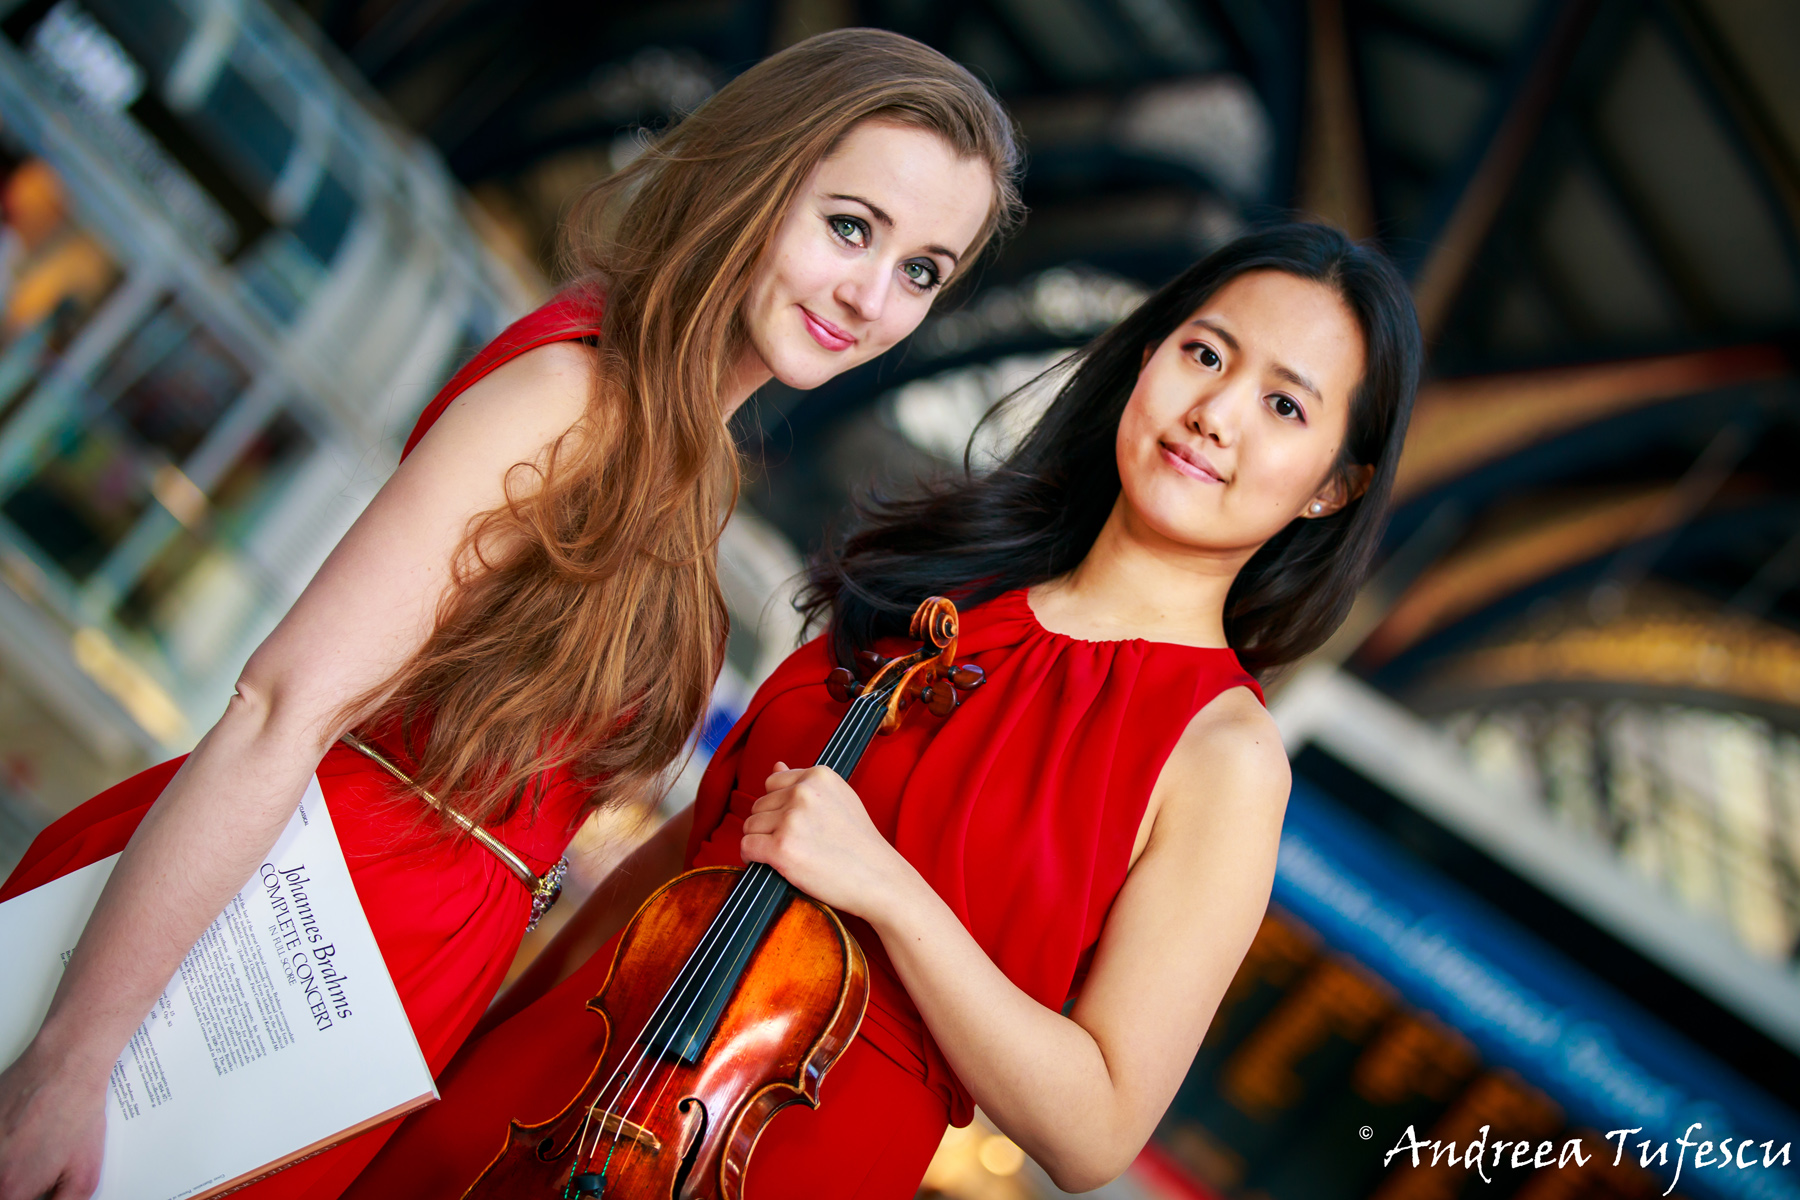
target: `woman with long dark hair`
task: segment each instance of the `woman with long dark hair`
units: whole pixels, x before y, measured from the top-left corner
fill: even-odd
[[[1420,338],[1405,286],[1387,260],[1325,227],[1299,224],[1243,237],[1182,274],[1077,356],[1048,412],[1003,463],[865,507],[858,529],[816,558],[802,605],[830,627],[776,670],[710,762],[695,806],[626,863],[442,1077],[443,1102],[412,1117],[354,1190],[353,1197],[459,1195],[502,1146],[509,1120],[544,1121],[568,1102],[597,1058],[604,1023],[582,1007],[607,976],[613,936],[638,896],[687,866],[763,861],[846,916],[870,962],[871,1000],[860,1034],[823,1084],[819,1109],[792,1107],[774,1118],[749,1163],[748,1198],[910,1198],[946,1125],[983,1111],[1069,1191],[1088,1190],[1121,1173],[1168,1105],[1264,913],[1290,775],[1256,680],[1320,646],[1343,618],[1376,546],[1419,371]],[[946,722],[920,717],[872,745],[848,783],[824,768],[789,769],[817,754],[844,712],[824,686],[830,669],[863,649],[897,653],[916,604],[937,592],[963,607],[961,650],[988,678]]]
[[[746,71],[587,196],[567,227],[571,288],[497,337],[426,409],[394,474],[245,669],[226,712],[190,755],[147,771],[87,803],[40,835],[0,893],[5,899],[123,850],[34,1042],[0,1077],[0,1200],[81,1199],[96,1186],[112,1065],[191,947],[267,853],[316,774],[373,931],[429,1065],[443,1067],[492,998],[581,818],[654,780],[681,752],[704,709],[726,642],[715,545],[735,494],[737,461],[725,422],[738,404],[770,377],[806,389],[883,352],[916,328],[937,295],[1017,213],[1018,152],[1008,117],[970,74],[930,48],[889,32],[849,29],[807,40]],[[387,1135],[382,1129],[295,1165],[243,1195],[335,1197]],[[437,796],[451,814],[437,821],[420,795]]]

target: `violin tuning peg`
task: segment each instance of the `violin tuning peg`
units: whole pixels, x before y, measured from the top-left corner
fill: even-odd
[[[828,693],[837,702],[848,702],[857,696],[862,689],[862,683],[846,668],[840,667],[835,669],[827,676],[826,685]]]
[[[928,686],[920,694],[920,698],[931,713],[939,718],[949,716],[957,706],[958,700],[957,693],[953,687],[934,687]]]
[[[972,663],[966,663],[954,667],[949,674],[950,681],[956,688],[966,691],[972,690],[982,685],[985,681],[985,673],[981,667]]]
[[[871,650],[863,650],[855,653],[853,660],[857,677],[865,682],[873,677],[888,660],[881,655]]]

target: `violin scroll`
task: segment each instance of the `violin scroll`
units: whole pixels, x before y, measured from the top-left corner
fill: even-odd
[[[927,598],[914,612],[910,625],[910,634],[925,643],[911,654],[889,660],[870,650],[856,652],[853,671],[843,667],[835,668],[825,681],[829,695],[840,702],[850,701],[869,688],[892,685],[879,731],[887,734],[899,726],[902,711],[916,699],[936,716],[947,717],[958,705],[961,693],[982,685],[986,677],[980,667],[970,663],[958,665],[954,662],[959,636],[959,614],[950,599],[936,596]]]
[[[928,642],[940,650],[938,657],[947,668],[955,655],[959,628],[959,615],[952,601],[940,596],[932,596],[921,603],[911,618],[910,633],[912,637]]]

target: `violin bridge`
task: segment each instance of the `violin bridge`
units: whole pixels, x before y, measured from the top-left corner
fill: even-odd
[[[652,1154],[659,1154],[663,1146],[660,1139],[648,1129],[608,1111],[600,1111],[597,1104],[589,1109],[589,1118],[598,1121],[601,1136],[616,1134],[639,1144]]]

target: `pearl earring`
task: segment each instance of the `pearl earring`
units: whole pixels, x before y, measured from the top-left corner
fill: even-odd
[[[1311,503],[1309,510],[1315,516],[1323,512],[1323,504],[1317,501]]]

